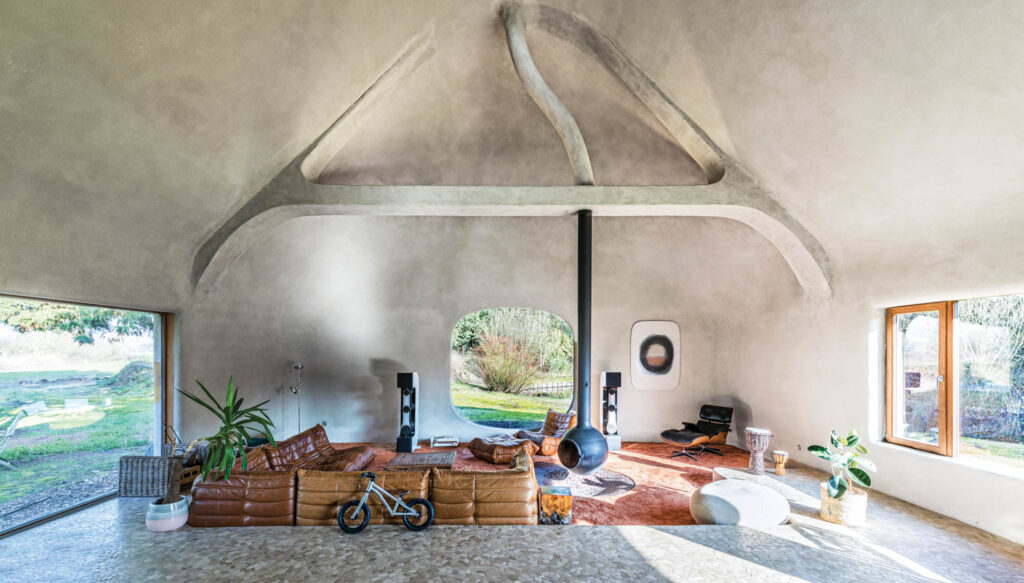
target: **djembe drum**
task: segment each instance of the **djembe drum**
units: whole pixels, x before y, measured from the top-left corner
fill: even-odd
[[[775,474],[781,476],[786,475],[786,470],[785,465],[789,456],[788,452],[780,450],[774,450],[772,453],[772,458],[776,464],[776,469]]]
[[[768,450],[770,438],[774,435],[770,430],[761,428],[749,427],[745,431],[745,442],[747,447],[750,452],[750,458],[748,468],[749,472],[756,475],[762,475],[765,473],[764,466],[764,453]]]

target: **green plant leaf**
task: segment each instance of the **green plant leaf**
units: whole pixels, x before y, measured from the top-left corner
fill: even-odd
[[[807,451],[826,461],[832,461],[832,455],[830,451],[826,448],[822,446],[818,445],[812,445],[807,448]]]
[[[857,468],[849,468],[849,471],[852,481],[865,488],[871,488],[871,478],[864,470]]]
[[[840,448],[840,442],[838,434],[834,429],[830,435],[830,439],[832,447],[836,448]]]
[[[202,383],[197,380],[196,383],[201,388],[217,409],[223,411],[224,408],[220,404],[212,395]]]
[[[204,407],[211,412],[220,420],[223,422],[225,419],[221,411],[217,410],[212,406],[203,401],[202,399],[192,394],[185,390],[179,389],[179,392]]]
[[[870,460],[866,458],[858,458],[856,461],[856,466],[850,466],[853,467],[862,468],[869,471],[873,472],[877,471],[875,464]]]
[[[839,439],[839,443],[843,446],[847,446],[849,445],[846,438],[841,436],[837,439]]]
[[[863,445],[858,443],[855,447],[855,449],[858,453],[862,454],[866,454],[868,453],[868,449]]]
[[[851,447],[855,446],[859,443],[861,438],[859,434],[856,430],[851,430],[846,438],[846,445],[851,446]]]
[[[826,487],[830,497],[837,499],[841,498],[845,494],[849,487],[849,485],[845,478],[838,476],[831,476],[826,483]]]

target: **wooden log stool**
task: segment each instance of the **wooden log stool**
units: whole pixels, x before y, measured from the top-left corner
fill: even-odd
[[[570,489],[565,486],[542,486],[539,495],[540,502],[539,506],[540,512],[539,523],[545,525],[566,525],[572,523],[572,498]]]

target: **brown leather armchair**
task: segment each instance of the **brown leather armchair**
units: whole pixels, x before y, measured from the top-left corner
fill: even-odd
[[[576,412],[558,413],[549,408],[543,427],[532,430],[519,430],[513,437],[528,439],[537,445],[539,449],[538,454],[544,456],[552,456],[556,454],[558,445],[563,435],[577,423],[577,417]]]

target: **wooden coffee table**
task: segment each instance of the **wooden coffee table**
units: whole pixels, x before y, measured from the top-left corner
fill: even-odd
[[[454,450],[449,452],[427,453],[398,453],[384,469],[388,470],[417,469],[435,467],[445,469],[450,469],[453,465],[456,453]]]

